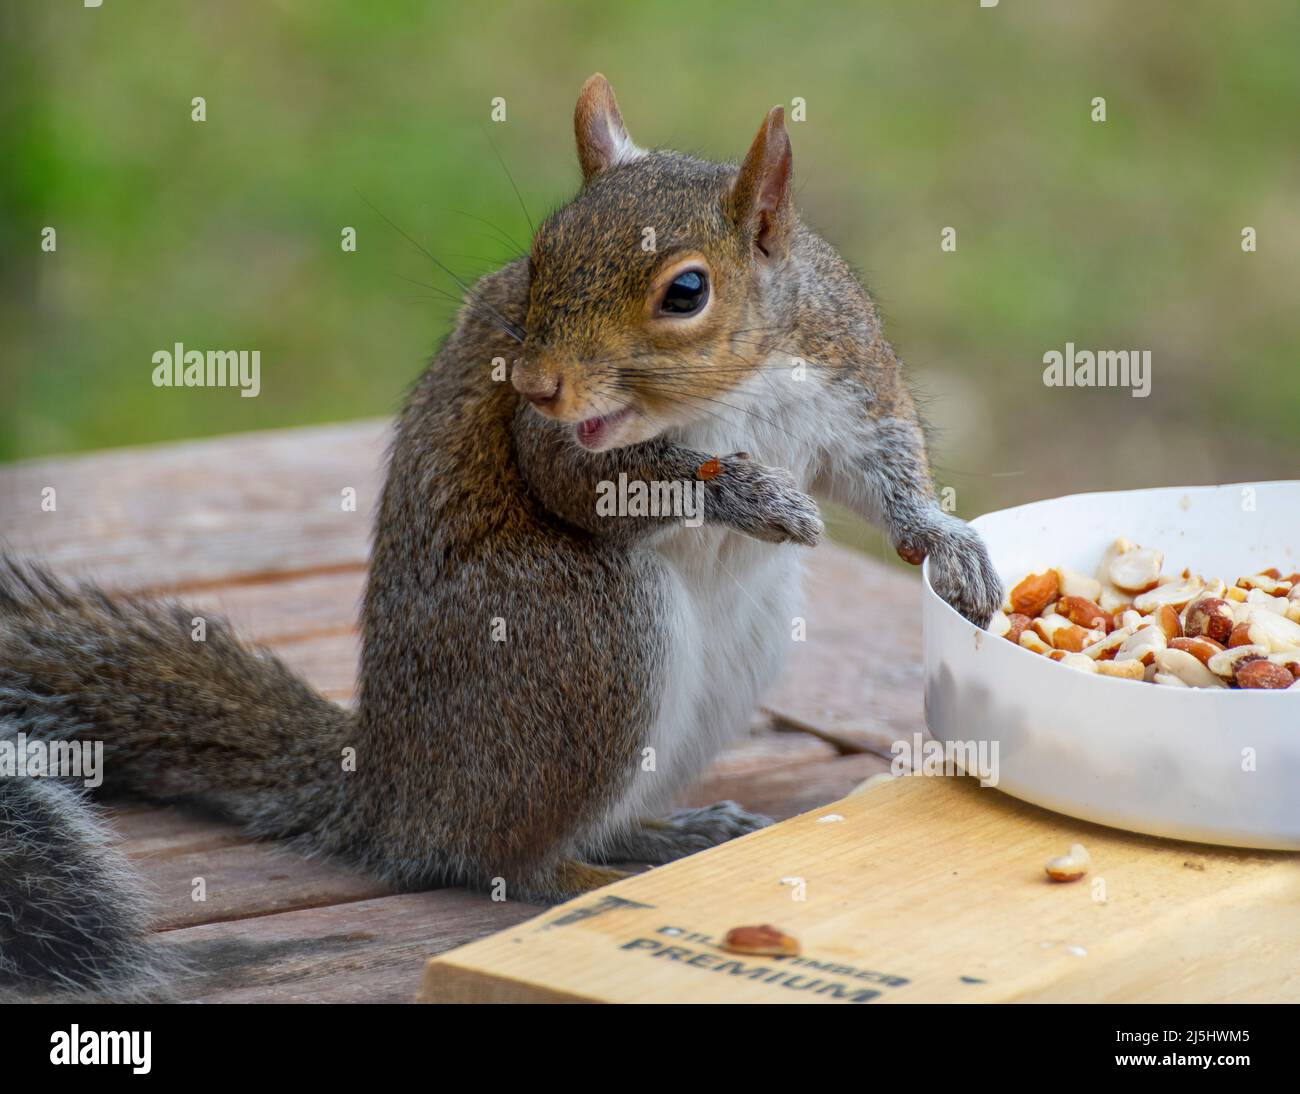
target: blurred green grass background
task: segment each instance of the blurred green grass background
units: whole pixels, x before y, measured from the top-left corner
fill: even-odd
[[[808,119],[791,124],[799,207],[865,275],[935,426],[937,479],[955,488],[961,514],[1079,489],[1294,477],[1300,464],[1300,130],[1300,4],[1177,0],[1069,2],[918,0],[908,3],[655,2],[359,3],[340,0],[105,0],[102,7],[13,0],[2,11],[0,226],[3,267],[0,460],[391,413],[446,329],[454,308],[411,280],[452,287],[367,205],[368,201],[467,278],[502,263],[511,250],[479,217],[523,243],[529,229],[492,143],[510,169],[534,222],[576,188],[571,109],[582,79],[597,69],[609,75],[636,140],[737,159],[769,106],[803,97]],[[193,348],[260,349],[263,393],[152,387],[150,355],[180,341]],[[1042,355],[1070,341],[1083,348],[1152,350],[1153,393],[1044,388]],[[1257,228],[1258,253],[1242,253],[1240,231]],[[344,225],[358,229],[357,253],[339,248]],[[939,249],[944,226],[958,229],[956,254]],[[1092,97],[1106,97],[1108,121],[1090,121]],[[40,231],[55,226],[58,251],[41,253]],[[493,97],[506,98],[507,122],[488,120]],[[190,120],[192,97],[206,98],[207,121]]]

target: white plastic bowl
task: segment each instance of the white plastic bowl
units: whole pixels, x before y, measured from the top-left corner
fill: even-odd
[[[930,732],[941,741],[997,742],[999,789],[1024,800],[1081,819],[1158,836],[1261,849],[1300,850],[1300,692],[1182,689],[1087,674],[1065,667],[973,627],[932,592],[927,565],[924,571],[925,705]],[[1120,535],[1165,552],[1164,573],[1192,572],[1229,581],[1274,564],[1285,573],[1300,570],[1300,481],[1070,495],[988,514],[973,521],[1006,583],[1053,565],[1092,575],[1106,547]]]

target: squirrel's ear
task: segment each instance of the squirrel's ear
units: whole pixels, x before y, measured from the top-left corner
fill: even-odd
[[[585,183],[614,165],[634,159],[642,155],[643,151],[635,145],[627,133],[611,86],[602,74],[596,73],[584,83],[577,102],[574,121],[578,157]]]
[[[790,142],[784,126],[784,108],[776,105],[768,114],[758,132],[732,186],[730,197],[732,215],[741,231],[750,233],[755,247],[766,257],[780,257],[788,246],[792,220],[790,195],[792,172],[792,155]]]

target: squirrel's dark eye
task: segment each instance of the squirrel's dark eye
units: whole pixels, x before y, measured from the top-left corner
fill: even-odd
[[[699,270],[686,270],[679,274],[668,286],[660,305],[660,313],[670,316],[687,316],[699,311],[708,300],[708,282],[705,273]]]

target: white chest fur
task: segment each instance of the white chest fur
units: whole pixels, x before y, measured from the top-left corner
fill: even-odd
[[[663,815],[676,793],[704,771],[714,754],[745,731],[763,694],[777,682],[793,641],[802,604],[801,580],[804,548],[760,542],[729,529],[708,526],[707,502],[704,527],[681,527],[655,544],[669,575],[670,640],[657,717],[646,742],[654,770],[641,772],[607,821],[616,824],[638,817]],[[727,395],[733,408],[683,431],[680,440],[694,449],[720,455],[744,450],[757,462],[787,468],[805,488],[809,485],[816,463],[818,430],[825,428],[812,380],[792,398],[773,399],[774,375],[757,375],[743,388]]]

